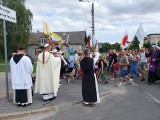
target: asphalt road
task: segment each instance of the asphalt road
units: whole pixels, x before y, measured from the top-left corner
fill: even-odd
[[[26,116],[21,118],[16,118],[16,120],[160,120],[160,84],[157,84],[153,86],[148,85],[147,82],[143,82],[136,80],[137,85],[132,86],[128,84],[124,86],[116,88],[115,85],[118,82],[114,81],[111,81],[110,83],[114,89],[112,90],[112,94],[107,95],[101,98],[101,103],[92,108],[90,107],[84,107],[81,103],[74,105],[69,106],[58,109],[58,111],[54,112],[41,113],[33,115]]]
[[[100,104],[97,104],[94,108],[86,107],[85,107],[81,104],[79,104],[65,108],[60,109],[58,112],[42,120],[160,120],[160,84],[154,85],[155,86],[150,86],[145,82],[143,82],[137,81],[138,86],[132,86],[128,85],[121,87],[120,87],[115,90],[114,90],[112,94],[105,97]]]

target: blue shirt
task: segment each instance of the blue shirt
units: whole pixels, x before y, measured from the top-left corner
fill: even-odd
[[[69,63],[68,69],[69,68],[73,68],[74,66],[74,58],[71,54],[68,59]]]

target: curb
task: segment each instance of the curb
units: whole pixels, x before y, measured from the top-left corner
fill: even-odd
[[[53,107],[48,107],[44,108],[31,110],[29,111],[17,112],[13,113],[1,114],[0,116],[0,120],[6,119],[10,119],[16,117],[26,116],[26,115],[39,113],[53,111],[53,112],[57,110],[59,107],[57,106],[51,106]]]
[[[16,117],[27,116],[25,115],[40,113],[52,111],[54,112],[60,108],[68,107],[69,106],[78,104],[82,103],[82,100],[74,100],[76,101],[61,104],[57,106],[53,106],[44,108],[36,109],[25,111],[12,113],[2,114],[0,114],[0,120],[6,119],[10,119]],[[107,91],[109,92],[103,92],[100,94],[100,98],[102,99],[106,96],[112,93],[112,91]]]

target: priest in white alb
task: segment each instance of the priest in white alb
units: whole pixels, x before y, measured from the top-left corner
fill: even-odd
[[[55,56],[51,53],[50,52],[51,49],[49,44],[45,44],[43,52],[39,54],[37,62],[36,76],[35,87],[35,93],[38,93],[43,95],[43,101],[45,102],[49,100],[50,101],[51,101],[56,98],[59,86],[60,76],[61,60],[61,58],[59,57],[53,57]]]

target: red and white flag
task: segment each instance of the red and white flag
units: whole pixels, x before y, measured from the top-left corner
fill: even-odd
[[[128,47],[127,40],[128,42],[128,35],[127,31],[126,31],[121,41],[121,48],[124,49]]]

